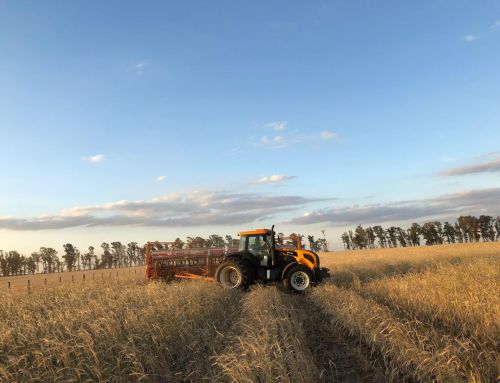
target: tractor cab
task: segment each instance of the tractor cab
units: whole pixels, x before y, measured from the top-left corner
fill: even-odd
[[[246,252],[251,254],[260,260],[263,260],[265,256],[270,256],[271,251],[274,247],[274,233],[272,230],[264,229],[258,229],[258,230],[242,232],[239,233],[240,238],[239,251],[242,252]]]

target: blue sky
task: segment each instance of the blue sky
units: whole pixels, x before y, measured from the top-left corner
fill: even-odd
[[[496,1],[436,1],[406,2],[332,1],[200,2],[78,1],[26,2],[0,1],[0,136],[3,140],[0,171],[0,248],[32,251],[43,245],[59,248],[68,241],[83,247],[106,240],[136,241],[167,240],[188,235],[233,234],[244,229],[275,224],[282,231],[318,235],[324,228],[333,247],[338,245],[340,232],[360,224],[399,224],[449,218],[461,214],[499,214],[500,196],[500,3]]]

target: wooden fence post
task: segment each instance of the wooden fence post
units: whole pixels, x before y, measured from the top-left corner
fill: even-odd
[[[28,278],[27,285],[28,287],[28,291],[30,291],[30,281]]]
[[[10,291],[11,287],[11,283],[9,280],[8,284],[8,288]]]
[[[47,283],[47,278],[45,278],[44,280],[44,284],[46,287]]]

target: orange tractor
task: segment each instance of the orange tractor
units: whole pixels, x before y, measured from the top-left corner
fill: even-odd
[[[174,242],[148,242],[146,249],[147,269],[147,278],[169,280],[176,278],[215,280],[225,288],[245,288],[257,282],[263,283],[281,281],[287,289],[300,293],[329,276],[329,269],[320,266],[319,256],[313,251],[303,249],[299,237],[292,238],[295,246],[283,245],[283,238],[276,239],[274,227],[270,229],[258,229],[253,231],[239,232],[240,242],[238,248],[217,248],[183,249],[174,248]]]

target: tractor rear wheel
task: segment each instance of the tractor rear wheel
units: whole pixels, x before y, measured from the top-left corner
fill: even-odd
[[[291,267],[289,271],[287,272],[283,281],[285,288],[293,292],[302,293],[311,287],[313,279],[312,278],[311,273],[308,268],[302,265],[298,265]]]
[[[241,288],[246,288],[254,282],[253,277],[253,271],[250,265],[246,262],[237,258],[233,258],[225,261],[220,264],[216,272],[216,280],[220,283],[222,287],[230,289]]]

